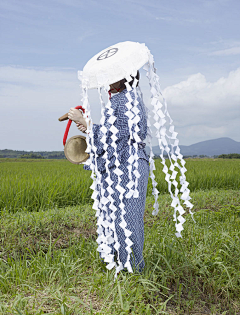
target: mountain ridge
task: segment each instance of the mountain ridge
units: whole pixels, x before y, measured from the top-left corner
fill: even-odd
[[[211,156],[224,154],[228,154],[235,153],[240,154],[240,142],[238,142],[228,137],[221,137],[223,138],[212,139],[199,142],[196,143],[188,146],[184,145],[179,145],[180,150],[182,155],[186,156],[201,155]],[[159,146],[153,146],[153,153],[158,156],[161,152]],[[149,147],[147,147],[147,150],[149,154]],[[176,149],[177,148],[174,148],[174,153]]]
[[[199,142],[188,146],[184,145],[179,145],[180,151],[183,156],[194,156],[194,155],[198,156],[202,155],[211,156],[217,156],[223,154],[228,154],[235,153],[240,154],[240,142],[234,140],[228,137],[221,137],[223,138],[212,139]],[[45,158],[60,159],[65,158],[64,151],[33,151],[15,150],[5,149],[0,151],[0,158],[17,158],[21,156],[21,155],[34,153],[42,156]],[[160,155],[161,151],[159,146],[153,146],[153,153],[156,155]],[[146,146],[146,150],[149,155],[150,150],[148,146]],[[174,151],[175,153],[176,148],[175,146]],[[163,154],[166,154],[165,150]]]

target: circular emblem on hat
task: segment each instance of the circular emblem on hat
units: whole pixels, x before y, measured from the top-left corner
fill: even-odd
[[[100,55],[98,56],[97,60],[100,61],[98,60],[103,60],[108,58],[116,54],[118,50],[118,48],[112,48],[110,49],[109,49],[104,52]]]

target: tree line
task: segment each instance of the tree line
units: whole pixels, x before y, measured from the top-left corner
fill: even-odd
[[[65,159],[65,156],[63,151],[54,151],[48,152],[50,151],[44,151],[36,152],[32,151],[28,152],[24,151],[10,150],[6,149],[4,150],[0,150],[0,158],[12,158],[31,159]]]
[[[233,159],[240,159],[240,154],[234,153],[229,154],[215,155],[211,158],[216,158]],[[205,155],[186,155],[182,157],[185,159],[186,158],[209,158],[209,156]],[[160,155],[156,155],[155,154],[154,159],[159,159],[161,158]],[[168,159],[168,155],[163,155],[165,159]]]
[[[0,158],[11,158],[32,159],[65,159],[65,156],[63,151],[54,151],[50,152],[46,151],[36,152],[31,151],[29,152],[24,151],[10,150],[6,149],[4,150],[0,150]],[[240,159],[240,154],[234,153],[230,154],[214,155],[213,158],[236,159]],[[205,155],[186,155],[182,157],[185,158],[209,158],[209,156]],[[160,155],[156,155],[155,154],[154,159],[160,159]],[[164,154],[164,158],[168,160],[168,155]]]

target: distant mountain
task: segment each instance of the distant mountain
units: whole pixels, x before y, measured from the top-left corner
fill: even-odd
[[[210,156],[235,153],[240,154],[240,142],[235,141],[230,138],[225,137],[221,138],[199,142],[188,146],[182,145],[179,146],[182,155],[184,156],[203,155]],[[52,159],[65,159],[64,151],[54,151],[50,152],[46,151],[30,151],[32,152],[11,150],[4,149],[6,150],[0,150],[0,158],[19,158],[24,155],[33,153],[41,155],[43,158]],[[161,152],[161,151],[158,145],[153,147],[153,153],[158,156]],[[148,154],[149,154],[149,147],[145,147]],[[165,150],[163,154],[166,154]]]
[[[240,154],[240,142],[235,141],[230,138],[226,137],[222,137],[224,138],[221,138],[199,142],[188,146],[182,145],[178,146],[180,147],[181,154],[185,156],[202,155],[212,156],[217,155],[225,154],[236,153]],[[158,156],[161,152],[161,151],[158,145],[153,147],[153,153]],[[149,154],[149,149],[147,146],[147,151]],[[166,154],[165,150],[163,154]]]

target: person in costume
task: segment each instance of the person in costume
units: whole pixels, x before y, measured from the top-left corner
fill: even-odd
[[[81,82],[83,114],[72,108],[69,112],[69,118],[77,122],[78,129],[86,133],[87,152],[90,158],[85,162],[84,169],[92,171],[91,176],[93,182],[90,188],[93,190],[92,199],[94,200],[93,207],[96,211],[98,236],[97,240],[100,257],[107,263],[106,268],[110,270],[115,267],[115,279],[119,271],[126,268],[130,273],[135,269],[142,272],[144,266],[144,260],[142,255],[144,240],[144,230],[143,219],[149,171],[152,182],[152,193],[155,200],[152,214],[157,215],[159,211],[157,183],[154,176],[155,165],[152,147],[155,139],[159,145],[161,162],[172,200],[171,206],[174,208],[173,219],[175,223],[177,237],[182,237],[185,210],[181,204],[180,199],[189,209],[189,213],[193,216],[188,187],[185,174],[185,162],[179,148],[179,141],[167,108],[167,104],[162,94],[158,77],[154,63],[154,58],[145,44],[127,41],[118,43],[103,50],[90,59],[82,70],[78,72],[78,77]],[[91,109],[88,96],[88,89],[98,89],[101,106],[101,117],[100,124],[93,124],[91,117]],[[151,98],[147,109],[144,105],[139,85],[139,71],[143,66],[150,85]],[[103,97],[103,93],[110,93],[110,100],[105,104]],[[146,153],[144,141],[146,137],[150,152],[149,157]],[[167,154],[170,164],[169,168],[165,161],[164,150]],[[181,173],[177,181],[178,169]],[[182,193],[180,198],[178,193]]]
[[[125,115],[128,110],[127,106],[128,100],[126,96],[127,91],[125,85],[125,79],[110,85],[110,91],[109,89],[111,106],[114,111],[113,115],[116,119],[114,125],[118,130],[116,137],[117,151],[120,163],[119,168],[122,172],[120,186],[125,189],[122,202],[123,201],[126,213],[124,217],[128,228],[132,233],[130,237],[132,244],[131,267],[137,271],[142,272],[145,266],[143,256],[144,234],[144,214],[149,172],[149,158],[145,150],[145,145],[144,141],[147,135],[147,123],[146,108],[140,95],[135,95],[133,91],[130,92],[132,99],[132,106],[137,96],[139,114],[140,118],[138,125],[139,128],[138,135],[142,141],[138,143],[138,148],[137,152],[138,158],[138,168],[140,175],[138,179],[138,184],[139,194],[138,198],[125,198],[129,191],[129,185],[130,181],[128,167],[128,160],[130,156],[129,140],[130,136],[128,116]],[[108,130],[106,137],[106,141],[107,145],[106,150],[108,154],[110,177],[113,182],[111,187],[114,191],[112,196],[114,200],[113,204],[117,207],[115,223],[116,232],[119,244],[119,260],[124,266],[127,261],[128,253],[126,249],[125,236],[124,230],[121,226],[121,210],[120,206],[119,191],[115,189],[118,182],[117,176],[114,172],[116,169],[116,158],[114,154],[114,149],[111,145],[113,141],[111,137],[112,133],[109,129],[111,126],[108,121],[110,117],[107,110],[104,111],[105,121],[104,125]],[[103,137],[100,124],[93,124],[93,132],[94,144],[97,149],[97,166],[98,170],[102,175],[102,182],[105,189],[108,185],[106,181],[107,177],[105,162],[102,157],[105,153],[104,144],[99,140]],[[87,128],[86,122],[79,110],[71,108],[69,112],[69,118],[77,123],[77,126],[80,131],[85,132]],[[111,217],[110,200],[102,212],[103,217],[110,219],[110,223],[112,222]],[[117,261],[117,253],[114,247],[114,240],[112,240],[110,254],[114,255]],[[106,235],[110,232],[106,227],[102,232]],[[88,165],[84,165],[84,170],[91,170]],[[132,156],[135,156],[135,148],[132,146]],[[135,79],[139,80],[139,71]],[[107,192],[104,197],[109,198]],[[132,179],[135,183],[135,174]],[[129,84],[132,86],[134,79]],[[99,195],[99,201],[103,196]],[[102,258],[100,251],[100,257]]]

